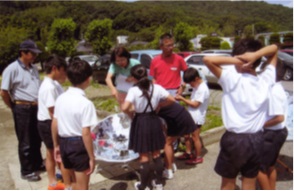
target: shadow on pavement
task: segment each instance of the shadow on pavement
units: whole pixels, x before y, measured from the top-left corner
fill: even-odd
[[[277,170],[277,181],[282,181],[293,180],[293,157],[291,157],[284,155],[280,155],[277,162],[275,166]]]

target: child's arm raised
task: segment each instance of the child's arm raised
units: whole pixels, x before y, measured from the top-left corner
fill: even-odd
[[[251,64],[253,63],[260,58],[264,56],[265,57],[267,58],[267,62],[276,67],[277,63],[277,55],[278,49],[277,45],[273,44],[274,45],[270,45],[266,46],[255,52],[248,52],[242,55],[236,56],[237,58],[246,62],[249,64]]]
[[[205,56],[203,59],[203,61],[205,64],[214,75],[218,78],[220,78],[223,68],[222,70],[221,65],[241,65],[244,63],[239,59],[234,57],[220,56]]]

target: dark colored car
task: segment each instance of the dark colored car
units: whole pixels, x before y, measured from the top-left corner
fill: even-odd
[[[93,70],[93,80],[96,82],[106,84],[105,79],[107,75],[108,70],[111,63],[110,60],[110,54],[106,54],[102,56],[93,64],[92,68]]]
[[[278,58],[282,61],[283,65],[283,80],[290,81],[288,80],[293,80],[293,56],[291,56],[288,54],[284,52],[280,51],[278,51]]]
[[[293,56],[293,49],[282,49],[279,51],[289,54],[291,56]]]

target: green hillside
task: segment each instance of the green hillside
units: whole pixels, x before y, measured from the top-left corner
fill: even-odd
[[[113,20],[113,24],[112,28],[116,30],[114,35],[121,34],[132,34],[136,35],[137,40],[145,40],[150,41],[154,36],[155,29],[161,26],[167,29],[172,29],[179,21],[187,23],[191,26],[195,27],[195,33],[204,33],[216,32],[221,35],[226,36],[233,36],[245,30],[245,28],[254,24],[256,33],[265,32],[288,31],[292,31],[293,27],[293,9],[277,5],[268,4],[264,2],[257,2],[243,1],[239,2],[223,1],[219,2],[215,1],[182,1],[178,2],[174,1],[154,1],[126,3],[127,2],[101,1],[83,1],[73,2],[67,1],[57,2],[22,2],[10,1],[6,2],[0,1],[0,27],[23,27],[32,30],[32,33],[37,35],[39,41],[41,37],[41,32],[44,28],[49,27],[55,18],[72,18],[77,24],[76,38],[80,38],[88,23],[95,19],[100,19],[109,18]]]

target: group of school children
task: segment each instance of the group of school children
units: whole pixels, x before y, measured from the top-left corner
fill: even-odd
[[[237,176],[240,172],[242,176],[242,189],[255,189],[257,179],[262,189],[276,189],[276,171],[274,167],[281,148],[287,137],[287,131],[284,120],[287,112],[287,98],[280,82],[275,82],[280,80],[279,71],[281,67],[277,57],[278,46],[274,45],[263,47],[259,41],[251,39],[242,39],[234,45],[232,57],[212,56],[203,57],[203,60],[208,68],[218,79],[223,90],[222,105],[222,117],[226,131],[222,137],[220,143],[221,149],[216,161],[215,170],[222,178],[221,189],[235,189]],[[141,65],[137,65],[131,68],[131,75],[134,79],[135,83],[134,87],[130,88],[121,109],[127,113],[135,113],[131,127],[129,148],[140,154],[140,182],[135,183],[135,189],[148,189],[150,177],[152,177],[151,184],[153,189],[163,189],[162,177],[169,179],[173,177],[168,175],[176,170],[173,166],[173,157],[166,153],[165,161],[167,169],[163,170],[163,163],[160,158],[160,150],[164,148],[164,143],[176,137],[192,134],[196,150],[194,160],[188,160],[187,164],[197,164],[203,161],[201,155],[200,128],[204,121],[208,102],[209,92],[206,85],[199,76],[198,72],[190,68],[185,71],[183,77],[185,82],[190,84],[194,89],[190,100],[178,95],[172,97],[160,86],[149,81],[146,69]],[[190,114],[186,115],[185,108],[176,103],[174,99],[184,101],[188,106]],[[266,57],[267,61],[263,63],[262,72],[257,72],[256,68],[260,65],[262,57]],[[167,125],[166,133],[161,129],[162,125],[160,117],[165,118]],[[223,69],[221,65],[234,65],[231,69]],[[180,158],[186,158],[190,155],[186,154]],[[192,124],[188,121],[192,117]],[[159,108],[159,112],[155,111]]]
[[[214,169],[222,178],[221,189],[234,189],[236,178],[239,172],[242,174],[242,189],[255,189],[256,176],[263,189],[275,189],[275,173],[274,165],[288,132],[284,126],[285,104],[286,100],[285,95],[280,83],[276,83],[277,45],[272,45],[262,48],[261,44],[255,40],[243,39],[236,43],[233,49],[233,57],[205,57],[204,62],[213,74],[217,77],[223,90],[222,107],[222,117],[226,131],[220,142],[221,149]],[[38,110],[38,125],[41,137],[46,146],[46,165],[49,181],[49,188],[88,190],[90,175],[94,171],[95,163],[91,134],[91,127],[97,124],[96,110],[92,102],[86,96],[84,91],[90,84],[92,70],[89,64],[82,60],[74,60],[67,66],[64,60],[56,56],[50,56],[45,65],[46,76],[39,89]],[[186,164],[197,164],[203,162],[201,155],[200,127],[204,124],[206,112],[208,106],[209,90],[205,82],[201,79],[196,69],[188,68],[184,73],[183,80],[194,88],[190,100],[178,95],[173,97],[161,86],[153,83],[149,80],[146,68],[139,63],[131,68],[131,76],[135,85],[129,89],[126,97],[121,107],[122,111],[132,116],[130,135],[129,148],[139,153],[140,169],[140,182],[135,182],[135,189],[147,189],[151,183],[153,189],[163,189],[163,177],[170,179],[176,168],[173,161],[173,154],[165,157],[166,167],[175,167],[165,169],[161,154],[166,142],[182,136],[191,136],[195,147],[195,156],[191,157],[191,153],[186,153],[179,158],[189,159]],[[55,161],[59,162],[62,173],[64,185],[59,185],[55,178]],[[259,63],[262,56],[267,57],[268,63],[260,74],[256,74],[255,70]],[[61,84],[67,76],[72,85],[66,92],[62,93]],[[222,64],[231,64],[236,68],[226,70],[222,69]],[[188,111],[182,106],[176,101],[184,101],[188,106]],[[166,130],[160,117],[164,118],[167,125]]]

